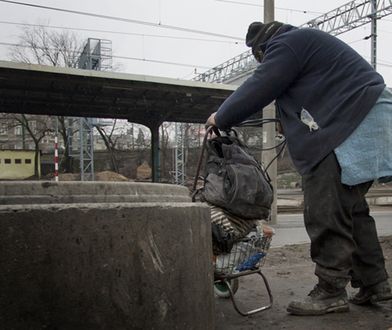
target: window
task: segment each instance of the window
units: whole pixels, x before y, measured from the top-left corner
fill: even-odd
[[[11,164],[11,159],[4,159],[4,163],[7,164]]]
[[[15,159],[15,164],[21,164],[22,162],[22,160],[20,159]]]
[[[34,134],[35,132],[36,134],[37,129],[37,125],[35,120],[34,120],[30,122],[29,123],[30,128]]]
[[[3,123],[3,124],[0,125],[0,135],[7,135],[7,125]]]
[[[32,163],[31,159],[25,159],[25,164],[31,164]]]
[[[15,129],[15,135],[22,135],[22,126],[18,125],[20,126],[16,126]]]

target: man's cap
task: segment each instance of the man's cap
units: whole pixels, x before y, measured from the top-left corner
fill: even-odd
[[[277,30],[283,25],[283,23],[276,21],[272,21],[274,22],[267,23],[265,24],[261,22],[254,22],[249,25],[247,34],[246,35],[246,45],[249,47],[254,47],[257,40],[267,40],[274,35]]]

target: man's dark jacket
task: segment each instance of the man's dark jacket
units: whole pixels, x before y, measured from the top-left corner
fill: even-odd
[[[216,115],[216,125],[220,128],[228,128],[237,124],[269,104],[276,99],[277,109],[288,144],[289,151],[295,166],[301,174],[306,174],[326,156],[344,141],[355,129],[368,113],[385,87],[383,79],[360,55],[342,41],[324,32],[311,28],[298,29],[289,25],[283,25],[278,34],[261,46],[264,52],[264,58],[251,77],[242,84],[221,106]],[[301,109],[310,113],[314,120],[319,125],[319,130],[312,130],[300,120]]]

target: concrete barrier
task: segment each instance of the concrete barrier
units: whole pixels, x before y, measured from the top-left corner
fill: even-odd
[[[0,183],[0,205],[9,204],[41,204],[64,203],[102,203],[125,202],[190,202],[189,191],[184,187],[174,185],[164,184],[131,183],[127,182],[71,182],[33,181],[5,181]]]
[[[71,196],[74,191],[84,196],[95,189],[91,183],[70,184],[66,183],[44,184],[38,189],[36,183],[30,183],[36,190],[30,190],[29,183],[23,182],[20,189],[26,189],[23,194],[9,183],[0,183],[0,193],[14,191],[9,196],[17,196],[23,204],[0,205],[0,249],[1,253],[0,292],[0,325],[6,329],[214,329],[213,269],[211,263],[211,234],[209,209],[201,204],[189,203],[186,188],[166,185],[123,183],[116,185],[99,183],[96,187],[108,191],[115,186],[121,187],[107,195],[115,196],[123,188],[136,200],[137,193],[144,191],[143,200],[150,194],[155,198],[160,195],[163,201],[167,198],[170,202],[149,202],[95,203],[92,194],[90,203],[50,204],[50,198],[51,189],[57,189],[57,195],[52,197],[57,200],[61,192],[67,191]],[[28,192],[34,195],[35,191],[49,200],[46,204],[29,204]],[[176,198],[181,202],[174,202]]]

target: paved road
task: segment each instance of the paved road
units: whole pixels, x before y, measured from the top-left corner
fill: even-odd
[[[302,214],[278,214],[277,225],[272,225],[275,229],[276,233],[272,241],[272,247],[277,247],[285,245],[294,244],[309,243],[309,239],[303,224],[303,218]],[[381,209],[373,210],[371,213],[375,220],[379,236],[383,236],[392,235],[392,208],[388,207],[387,209]]]

